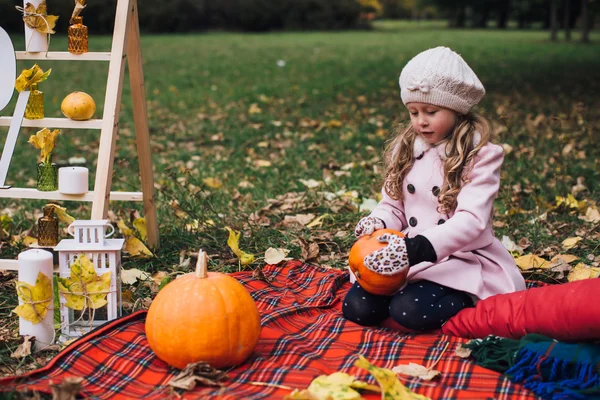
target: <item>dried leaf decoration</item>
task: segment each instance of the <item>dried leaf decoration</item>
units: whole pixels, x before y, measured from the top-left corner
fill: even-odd
[[[410,390],[401,383],[393,371],[385,368],[379,368],[371,364],[367,359],[360,355],[358,360],[353,364],[358,367],[366,370],[373,375],[381,387],[382,393],[382,399],[422,400],[428,400],[429,398],[415,393]]]
[[[285,399],[293,399],[297,400],[302,399],[335,400],[358,400],[364,398],[355,389],[366,389],[376,391],[380,391],[379,387],[367,383],[356,379],[352,376],[342,372],[336,372],[330,375],[321,375],[313,380],[307,389],[301,390],[296,389],[289,395]]]
[[[242,265],[247,265],[251,264],[254,260],[254,255],[245,252],[239,248],[239,239],[242,232],[235,231],[229,227],[224,227],[229,231],[229,236],[227,242],[228,245],[231,249],[234,254],[239,258]]]
[[[94,309],[100,308],[107,304],[106,298],[110,288],[110,271],[100,276],[96,274],[93,263],[82,253],[70,267],[70,278],[58,278],[59,290],[61,294],[65,297],[67,307],[75,310]]]
[[[197,383],[212,386],[223,386],[222,380],[223,381],[227,379],[227,374],[223,371],[216,369],[209,364],[201,361],[202,362],[192,363],[188,364],[179,374],[171,379],[167,384],[173,387],[186,390],[193,390]]]
[[[24,303],[11,310],[20,317],[35,324],[37,324],[43,320],[53,300],[52,285],[52,280],[40,271],[36,278],[36,282],[33,286],[25,282],[17,281],[16,284],[17,295]]]
[[[565,250],[569,250],[577,246],[577,244],[583,239],[580,237],[571,237],[564,240],[563,239],[562,245]]]
[[[24,12],[23,20],[28,27],[41,33],[50,34],[55,34],[54,28],[59,16],[49,15],[48,16],[46,2],[42,1],[37,8],[31,3],[27,2],[23,10]]]
[[[15,89],[20,92],[31,89],[31,85],[37,84],[41,82],[46,80],[51,73],[52,69],[48,69],[45,73],[37,64],[34,64],[32,68],[22,70],[21,74],[17,78],[15,82]]]
[[[60,132],[59,128],[52,131],[51,132],[48,128],[44,128],[40,130],[34,135],[31,135],[28,141],[28,143],[32,144],[35,148],[41,151],[40,161],[49,164],[51,159],[51,154],[54,148],[56,143],[56,139]]]
[[[68,214],[65,207],[58,206],[58,205],[53,203],[49,203],[45,206],[53,209],[54,213],[61,222],[67,225],[69,225],[75,221],[75,218]]]

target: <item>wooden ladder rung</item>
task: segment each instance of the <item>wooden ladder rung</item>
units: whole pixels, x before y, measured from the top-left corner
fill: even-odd
[[[102,127],[103,119],[94,119],[83,121],[77,121],[66,118],[44,118],[35,120],[23,119],[21,126],[24,127],[31,127],[42,128],[46,127],[51,128],[84,129],[96,129],[100,130]],[[4,116],[6,117],[0,117],[0,126],[10,126],[12,117]]]
[[[34,53],[22,51],[16,51],[16,60],[70,60],[93,61],[110,61],[111,53],[109,52],[90,52],[77,55],[66,52],[58,52],[50,51],[46,53]]]
[[[12,187],[7,189],[0,189],[0,198],[10,198],[33,199],[55,200],[78,201],[83,201],[92,202],[94,199],[94,192],[92,191],[82,195],[72,195],[59,193],[58,191],[41,191],[31,188],[20,188]],[[132,192],[110,191],[110,200],[117,201],[143,201],[143,196],[142,192]]]

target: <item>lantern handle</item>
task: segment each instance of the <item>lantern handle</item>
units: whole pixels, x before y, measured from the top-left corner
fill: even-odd
[[[113,225],[111,224],[107,224],[106,226],[111,228],[111,231],[109,233],[105,233],[105,238],[107,238],[113,235],[115,231],[115,229]]]

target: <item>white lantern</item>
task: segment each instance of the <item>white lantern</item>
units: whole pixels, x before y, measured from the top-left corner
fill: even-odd
[[[68,231],[75,239],[63,239],[55,248],[59,256],[59,277],[64,278],[69,278],[71,274],[70,267],[84,253],[93,264],[95,272],[99,276],[110,272],[110,287],[106,296],[107,304],[91,313],[85,310],[83,312],[66,307],[66,301],[65,296],[60,295],[61,307],[61,330],[63,334],[73,337],[77,337],[106,322],[121,317],[121,281],[120,277],[121,259],[121,251],[125,239],[105,239],[115,231],[109,220],[76,220],[68,227]],[[93,319],[89,317],[93,314]]]

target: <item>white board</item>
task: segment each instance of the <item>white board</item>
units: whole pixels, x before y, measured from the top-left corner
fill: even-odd
[[[0,107],[0,111],[4,109],[10,101],[13,95],[16,76],[16,60],[14,48],[11,39],[5,30],[0,27]]]

